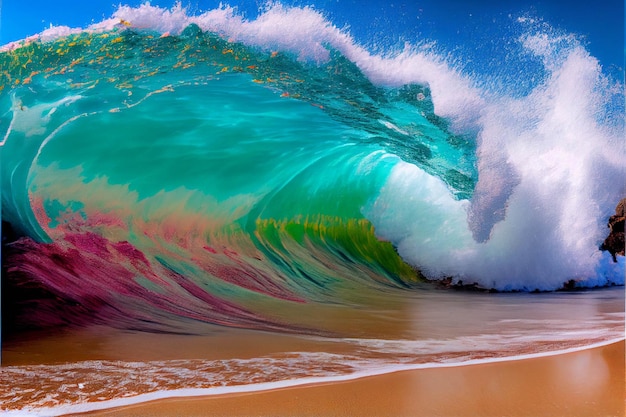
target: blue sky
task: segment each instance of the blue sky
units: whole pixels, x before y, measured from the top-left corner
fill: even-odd
[[[524,12],[539,17],[557,28],[583,36],[591,53],[598,58],[604,66],[624,67],[624,0],[580,1],[547,0],[541,1],[519,0],[419,0],[394,2],[390,1],[383,2],[370,0],[284,0],[284,4],[313,4],[327,12],[338,26],[351,23],[351,31],[358,38],[372,38],[380,35],[389,37],[388,41],[413,39],[417,37],[440,41],[452,48],[459,34],[476,33],[476,44],[485,42],[496,27],[509,24],[508,14],[517,16]],[[51,24],[79,27],[110,16],[120,0],[32,0],[28,1],[12,0],[0,0],[1,21],[0,32],[0,45],[40,32]],[[218,7],[220,0],[186,0],[182,3],[190,5],[192,10],[204,10]],[[240,4],[251,15],[264,0],[232,0],[230,4]],[[175,0],[151,0],[152,5],[170,6]],[[136,5],[144,0],[121,0],[123,4]],[[360,26],[355,25],[355,15],[362,22],[368,23]],[[391,27],[394,32],[393,36],[388,34]]]

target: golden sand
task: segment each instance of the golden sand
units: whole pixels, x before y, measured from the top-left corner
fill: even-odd
[[[404,371],[343,382],[287,388],[255,393],[176,399],[167,399],[131,406],[84,414],[90,416],[126,417],[141,416],[333,416],[406,416],[417,417],[454,416],[458,417],[473,416],[592,417],[625,416],[625,346],[623,342],[567,354],[486,364]]]

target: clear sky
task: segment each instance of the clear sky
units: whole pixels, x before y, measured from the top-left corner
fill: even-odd
[[[388,35],[390,27],[397,33],[393,36],[407,39],[416,35],[454,45],[454,38],[458,33],[476,30],[478,25],[503,24],[509,14],[517,15],[528,12],[563,30],[583,36],[591,53],[606,66],[624,67],[624,0],[602,0],[593,2],[586,0],[434,0],[388,1],[358,0],[284,0],[283,3],[301,5],[312,4],[326,11],[338,26],[348,23],[353,34],[358,38],[375,36],[377,30]],[[139,5],[144,0],[0,0],[1,23],[0,30],[0,45],[40,32],[51,24],[81,27],[110,16],[119,4]],[[218,7],[220,0],[184,0],[182,5],[189,5],[192,10],[205,10]],[[251,15],[264,0],[230,0],[222,3],[237,5]],[[175,0],[152,0],[150,4],[170,7]]]

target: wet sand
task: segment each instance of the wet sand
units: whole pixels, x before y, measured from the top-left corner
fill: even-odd
[[[486,364],[404,371],[343,382],[281,389],[256,393],[160,400],[137,405],[82,414],[88,416],[128,417],[139,416],[334,416],[458,416],[534,416],[624,417],[625,413],[625,346],[623,342],[567,354]]]
[[[468,295],[445,292],[417,293],[399,303],[380,303],[369,309],[340,305],[319,320],[341,336],[329,337],[258,331],[194,323],[181,327],[197,334],[153,333],[95,325],[17,334],[3,342],[3,366],[0,370],[0,389],[0,410],[13,411],[33,409],[44,415],[99,409],[82,415],[91,416],[419,416],[624,416],[625,398],[624,294],[623,287],[599,291],[565,294]],[[386,366],[395,363],[414,364],[528,354],[545,351],[562,351],[556,355],[460,366],[429,368],[353,379],[325,377],[380,370],[378,361]],[[326,381],[280,389],[281,383],[246,387],[251,384],[306,378],[318,375],[324,376]],[[269,390],[245,393],[230,389],[209,397],[206,388],[223,386]],[[566,354],[563,350],[598,343],[607,340],[622,341]],[[202,396],[157,399],[173,394]]]

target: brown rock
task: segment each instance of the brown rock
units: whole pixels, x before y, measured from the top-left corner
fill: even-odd
[[[610,231],[608,236],[600,247],[601,250],[609,252],[612,256],[614,262],[617,262],[616,255],[625,256],[625,226],[624,228],[626,217],[626,198],[623,198],[617,205],[615,214],[609,218],[608,225]]]

